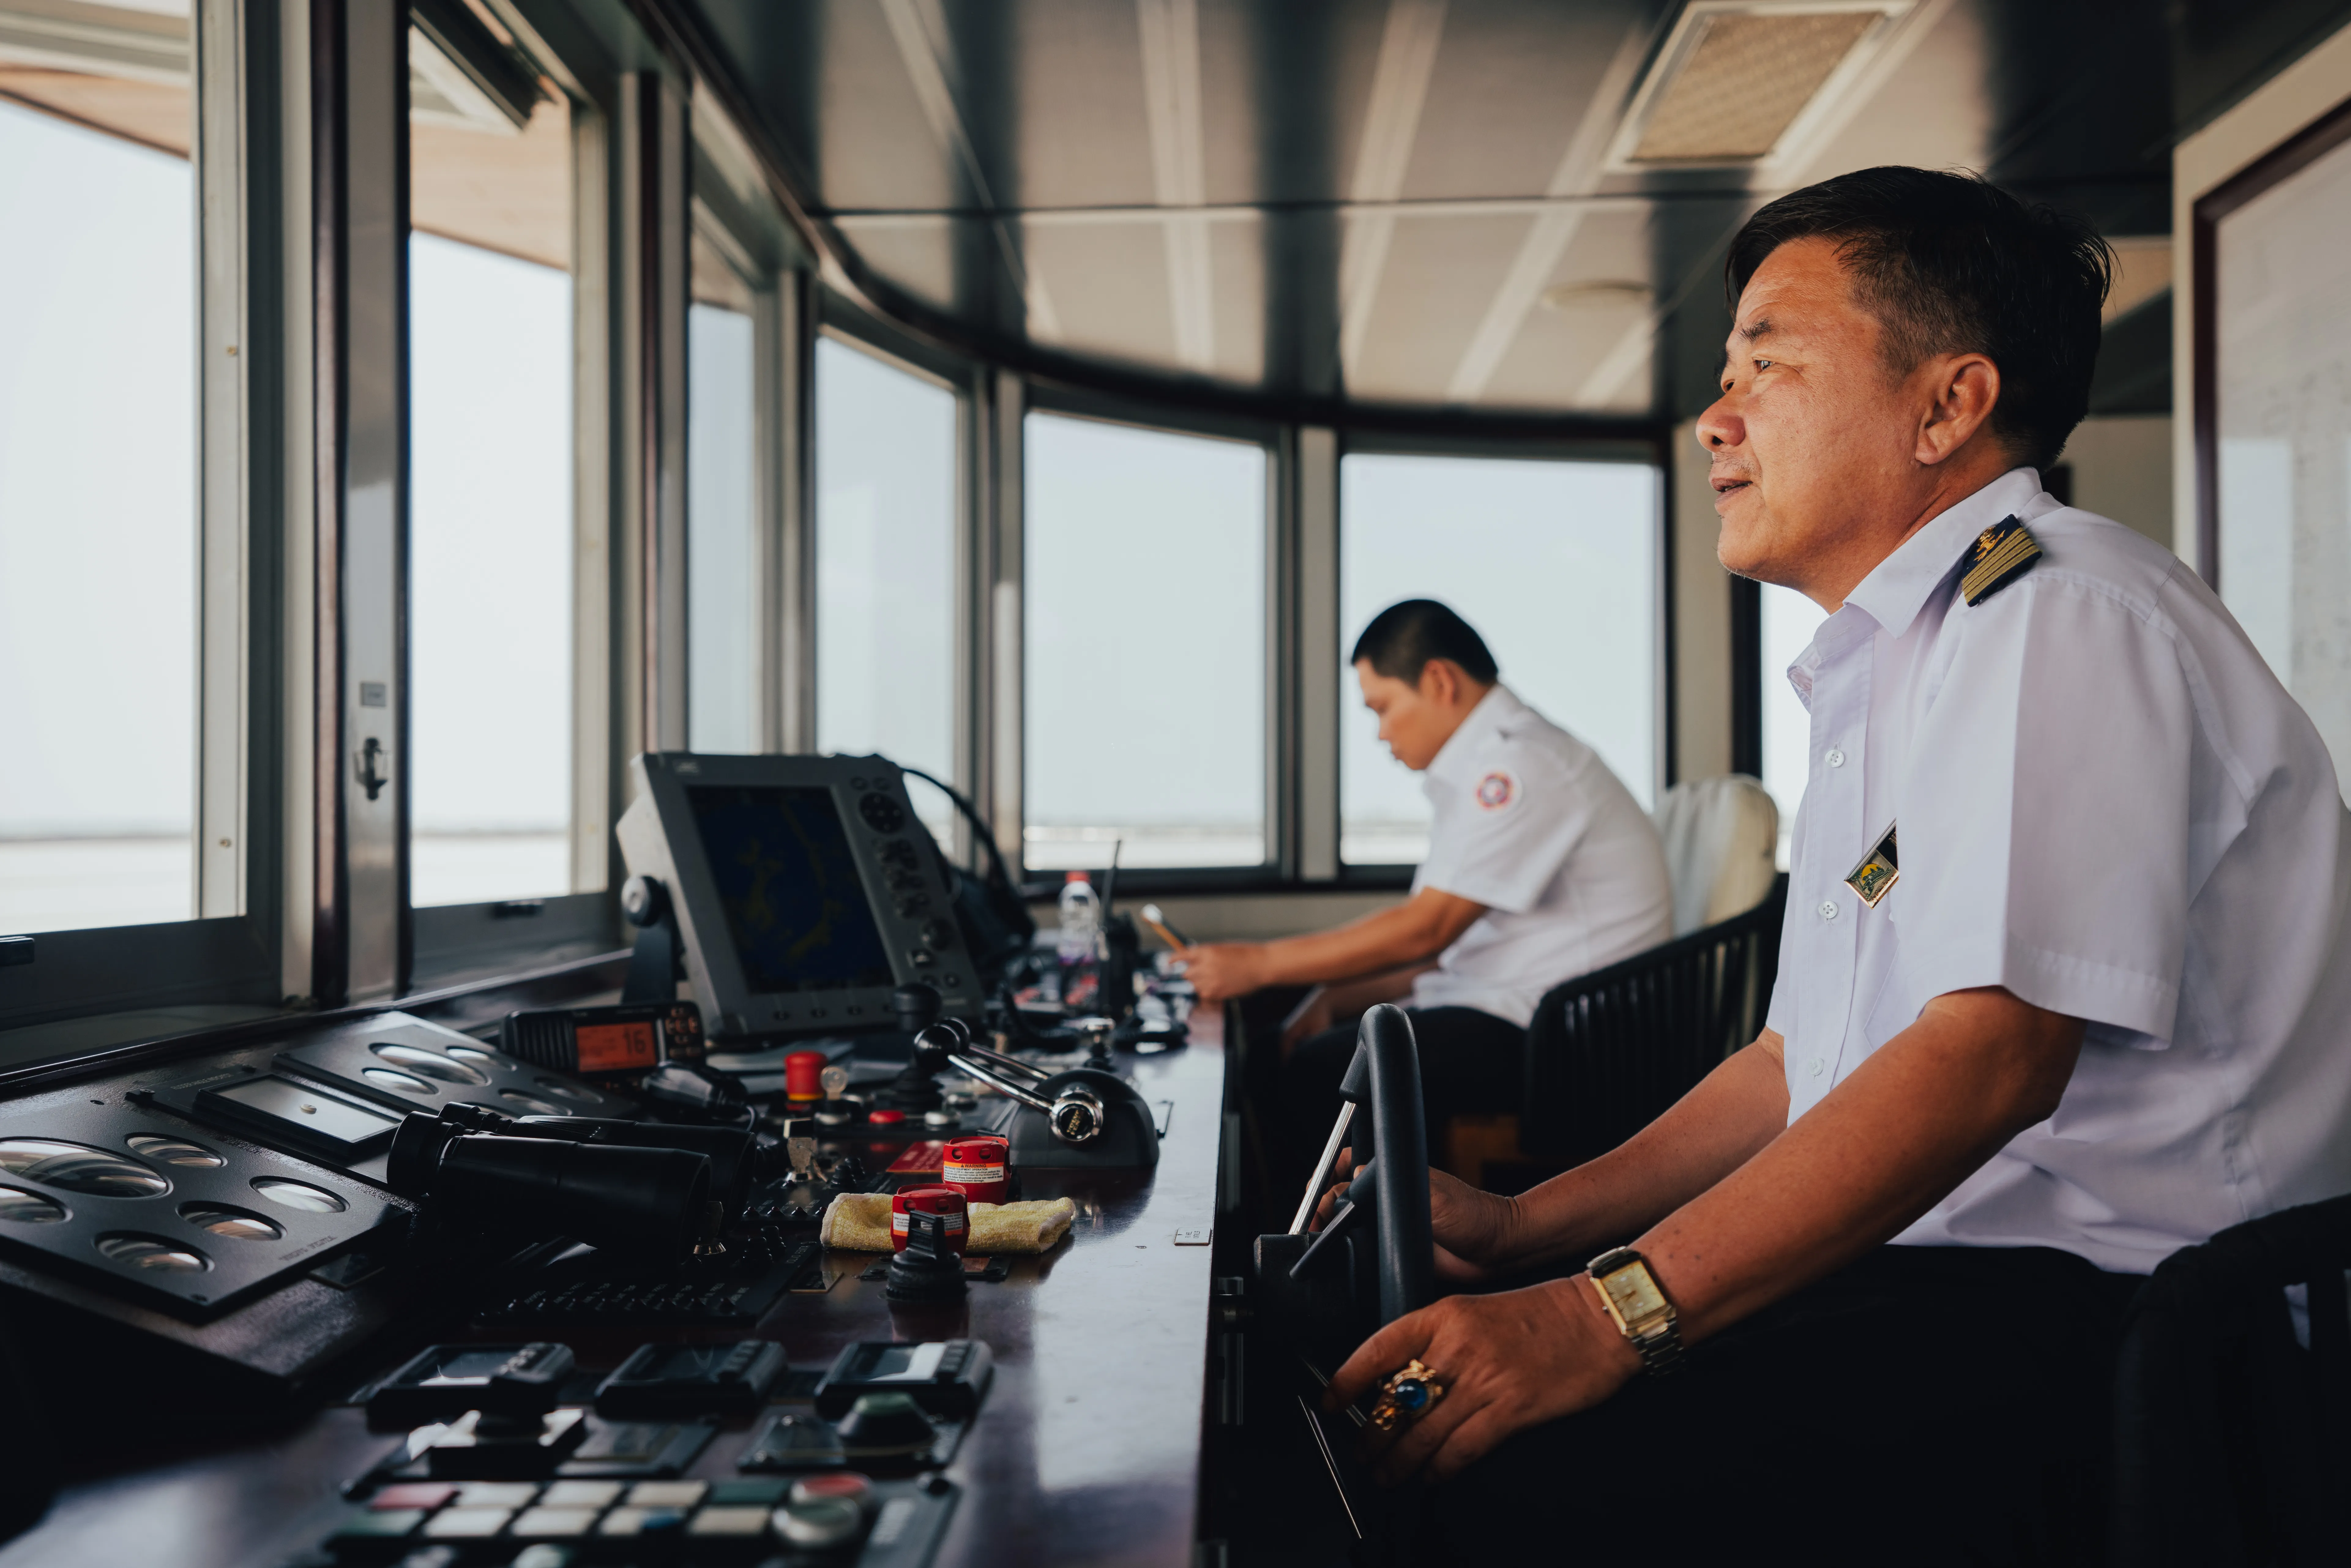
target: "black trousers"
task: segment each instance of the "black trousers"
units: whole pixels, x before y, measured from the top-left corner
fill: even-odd
[[[1514,1113],[1519,1110],[1523,1081],[1524,1029],[1492,1015],[1466,1006],[1407,1009],[1413,1024],[1426,1115],[1433,1147],[1449,1116],[1464,1113]],[[1278,1144],[1299,1181],[1305,1179],[1341,1105],[1337,1092],[1356,1048],[1358,1024],[1352,1022],[1303,1040],[1282,1063],[1279,1097],[1282,1133]]]
[[[1677,1374],[1637,1379],[1603,1406],[1517,1435],[1420,1501],[1418,1560],[1437,1563],[1710,1563],[2095,1565],[2102,1561],[2113,1370],[2123,1312],[2142,1278],[2104,1273],[2080,1259],[2053,1249],[1885,1247],[1691,1349]]]

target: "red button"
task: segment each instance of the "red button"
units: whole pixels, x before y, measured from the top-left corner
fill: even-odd
[[[870,1111],[867,1118],[870,1124],[880,1125],[892,1125],[901,1124],[904,1121],[904,1114],[901,1110],[884,1108]]]

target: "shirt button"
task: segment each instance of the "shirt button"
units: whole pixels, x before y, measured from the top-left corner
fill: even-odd
[[[1838,917],[1839,907],[1835,901],[1830,900],[1823,903],[1820,906],[1820,914],[1823,920],[1833,921]]]
[[[1845,755],[1841,749],[1832,748],[1826,753],[1825,760],[1831,768],[1840,768],[1844,765],[1846,758]]]
[[[1813,1076],[1821,1076],[1825,1069],[1825,1061],[1823,1058],[1816,1057],[1811,1060],[1809,1071]]]

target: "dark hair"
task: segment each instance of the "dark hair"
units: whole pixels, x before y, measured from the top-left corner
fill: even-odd
[[[1888,165],[1848,173],[1783,195],[1754,213],[1731,241],[1724,272],[1731,308],[1764,259],[1782,245],[1811,236],[1834,240],[1860,302],[1879,319],[1890,366],[1904,373],[1935,354],[1982,352],[1998,366],[2002,385],[1990,424],[2020,463],[2047,470],[2085,413],[2101,335],[2101,310],[2116,266],[2111,248],[2085,222],[2046,206],[2027,203],[1973,175]]]
[[[1456,612],[1437,601],[1418,599],[1401,601],[1380,612],[1365,627],[1350,655],[1349,664],[1369,662],[1376,674],[1416,685],[1429,660],[1443,658],[1457,664],[1473,681],[1490,685],[1498,679],[1499,668],[1482,638]]]

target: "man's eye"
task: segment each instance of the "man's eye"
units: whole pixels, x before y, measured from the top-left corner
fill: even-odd
[[[1771,368],[1775,362],[1765,359],[1759,359],[1752,361],[1755,369],[1759,371]]]

